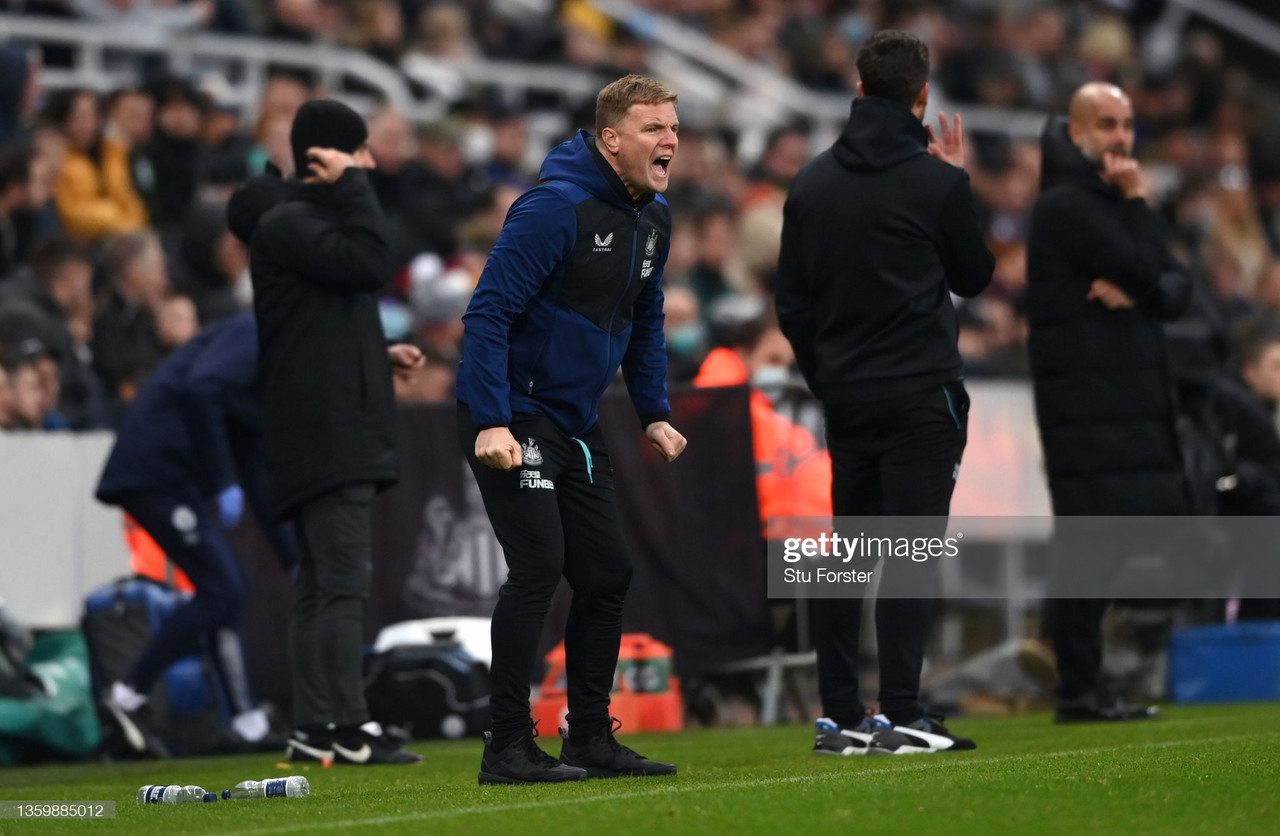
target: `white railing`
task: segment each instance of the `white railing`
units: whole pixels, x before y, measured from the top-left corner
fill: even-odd
[[[1168,0],[1169,7],[1180,7],[1187,12],[1206,18],[1224,29],[1261,47],[1280,56],[1280,25],[1258,13],[1224,0]]]
[[[256,113],[267,69],[279,65],[307,70],[326,88],[340,92],[347,77],[376,92],[376,96],[335,93],[366,114],[381,100],[390,103],[416,123],[442,117],[449,105],[480,89],[494,89],[509,95],[549,91],[570,102],[589,103],[606,78],[590,69],[479,59],[451,63],[413,52],[405,56],[398,70],[361,52],[326,44],[305,45],[254,37],[199,33],[160,35],[133,28],[77,21],[0,14],[0,41],[20,40],[73,46],[73,67],[45,69],[43,80],[51,88],[82,87],[104,91],[138,83],[138,60],[119,60],[163,55],[171,69],[186,76],[219,75],[219,102],[237,107],[249,118]],[[657,70],[681,78],[682,117],[706,127],[729,126],[741,132],[764,133],[801,115],[818,126],[818,137],[838,131],[848,114],[849,96],[816,93],[765,66],[746,59],[687,26],[621,0],[597,0],[600,8],[654,43],[653,61]],[[1041,113],[966,106],[963,110],[969,130],[999,132],[1022,138],[1037,137],[1045,117]],[[568,127],[567,114],[537,114],[535,132],[541,139]],[[426,95],[415,96],[405,77],[422,86]]]
[[[592,4],[651,44],[658,55],[653,61],[660,66],[677,56],[681,62],[710,71],[723,85],[723,114],[738,130],[767,130],[801,116],[815,124],[819,135],[837,132],[848,118],[851,94],[818,94],[770,67],[751,60],[718,43],[699,30],[626,0],[592,0]],[[1038,139],[1047,114],[1037,111],[1002,109],[965,104],[960,106],[967,130],[1004,134],[1020,139]]]
[[[339,94],[366,113],[381,99],[416,121],[429,121],[443,114],[447,101],[416,101],[405,78],[397,70],[361,52],[325,44],[303,45],[254,37],[198,33],[162,35],[135,27],[0,14],[0,41],[20,40],[73,46],[74,60],[72,68],[46,68],[41,75],[45,85],[53,88],[82,87],[103,91],[135,84],[139,81],[138,59],[153,55],[165,56],[171,69],[181,75],[219,74],[226,83],[219,85],[221,103],[241,108],[244,114],[255,114],[268,69],[278,65],[311,71],[321,85],[339,92],[346,77],[376,91],[376,96]]]

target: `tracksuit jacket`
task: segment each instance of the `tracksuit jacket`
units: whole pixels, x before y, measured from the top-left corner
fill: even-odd
[[[456,388],[457,399],[468,406],[477,430],[510,425],[513,413],[543,413],[568,435],[581,435],[596,424],[600,399],[621,365],[633,403],[643,425],[669,418],[661,282],[670,240],[671,212],[662,195],[648,195],[633,201],[616,173],[595,148],[595,138],[582,130],[573,139],[554,148],[543,163],[539,184],[514,203],[464,317],[464,348]]]

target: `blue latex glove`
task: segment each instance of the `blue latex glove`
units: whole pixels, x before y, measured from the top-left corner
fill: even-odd
[[[217,498],[220,522],[224,528],[234,528],[242,518],[245,504],[245,497],[242,488],[237,484],[232,484],[218,493]]]

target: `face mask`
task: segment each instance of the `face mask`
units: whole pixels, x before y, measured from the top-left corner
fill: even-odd
[[[790,370],[786,367],[774,365],[766,365],[757,368],[751,379],[751,385],[756,388],[763,389],[780,389],[788,383],[791,377]]]
[[[395,341],[402,340],[408,337],[412,328],[412,315],[404,305],[392,300],[382,300],[379,304],[379,313],[384,334],[387,339]]]
[[[666,335],[666,343],[669,350],[673,355],[681,357],[690,357],[697,353],[703,344],[705,334],[703,325],[698,320],[673,327]]]

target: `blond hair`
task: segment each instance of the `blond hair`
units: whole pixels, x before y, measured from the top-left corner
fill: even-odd
[[[596,130],[598,135],[606,126],[616,129],[633,104],[677,104],[678,96],[659,81],[643,76],[632,74],[619,79],[608,85],[599,92],[596,103]]]

